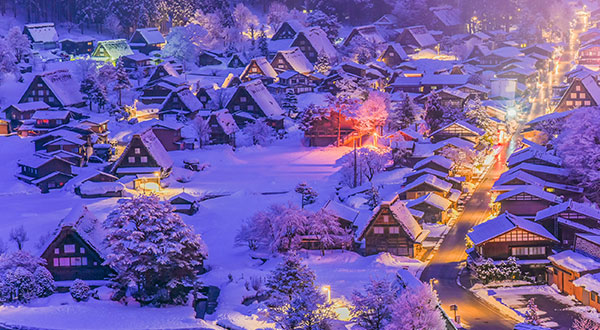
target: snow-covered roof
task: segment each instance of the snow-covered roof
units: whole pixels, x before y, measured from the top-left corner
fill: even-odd
[[[68,111],[46,110],[41,110],[37,111],[33,114],[32,119],[36,120],[40,119],[41,120],[65,119],[69,116],[70,112]]]
[[[566,250],[559,253],[549,256],[548,259],[558,266],[566,268],[568,270],[580,273],[588,271],[592,271],[600,269],[600,262],[595,259],[572,250]]]
[[[419,186],[423,184],[427,184],[436,188],[442,191],[449,192],[452,187],[452,184],[433,175],[429,174],[425,174],[414,181],[410,183],[400,190],[398,193],[399,194],[403,193]]]
[[[170,169],[173,165],[173,161],[169,155],[160,141],[150,128],[141,134],[137,135],[148,151],[162,169]],[[126,156],[130,147],[131,147],[131,141],[120,156],[118,160],[114,163],[110,172],[114,172],[119,166],[123,160]],[[118,173],[126,173],[123,171],[131,170],[130,173],[137,173],[132,170],[137,168],[119,168]]]
[[[166,42],[166,40],[165,39],[157,28],[138,28],[135,32],[139,32],[142,37],[146,42],[146,43],[150,45],[155,44],[162,44]]]
[[[34,102],[29,102],[13,104],[11,106],[18,111],[23,112],[39,110],[47,110],[51,107],[42,101],[32,101]]]
[[[229,135],[239,131],[239,128],[234,119],[227,109],[221,109],[223,110],[219,110],[212,113],[215,117],[217,121],[225,133]]]
[[[401,60],[405,60],[409,59],[409,58],[401,44],[393,42],[388,44],[388,47],[390,47],[397,53]],[[382,57],[383,55],[385,53],[382,53]]]
[[[288,50],[280,50],[278,53],[282,55],[292,68],[294,70],[301,73],[308,73],[313,71],[313,66],[303,53],[297,46]]]
[[[29,33],[34,43],[49,43],[58,41],[58,34],[55,28],[54,23],[38,23],[34,24],[26,24],[24,27]]]
[[[460,12],[459,10],[448,5],[443,6],[433,7],[429,9],[435,16],[443,25],[447,27],[451,27],[459,25],[462,23],[460,17]]]
[[[469,89],[484,93],[489,93],[490,91],[491,90],[485,87],[469,83],[468,83],[461,86],[457,87],[457,89]]]
[[[445,168],[449,170],[451,169],[453,164],[451,160],[443,156],[439,155],[435,155],[426,158],[416,163],[413,167],[416,171],[424,167],[428,164],[430,163],[434,163]]]
[[[445,198],[437,194],[433,193],[429,193],[416,199],[406,201],[406,207],[413,208],[418,205],[423,204],[427,204],[436,208],[442,211],[446,211],[451,206],[452,202]]]
[[[293,70],[289,70],[281,73],[280,73],[278,77],[281,79],[288,79],[293,77],[301,73],[298,72]]]
[[[329,200],[321,209],[339,218],[352,222],[354,222],[359,215],[359,211],[354,209],[339,202],[333,200]]]
[[[567,177],[569,174],[569,170],[567,169],[557,167],[528,163],[521,163],[504,173],[514,173],[521,170],[526,171],[530,171],[536,173],[542,173],[554,175],[562,177]]]
[[[583,287],[588,291],[593,291],[597,293],[600,292],[600,273],[595,273],[597,274],[587,274],[573,281],[573,285],[577,287]]]
[[[100,195],[105,194],[111,192],[119,192],[125,189],[125,187],[122,183],[118,182],[100,182],[86,181],[79,186],[80,193],[83,195]]]
[[[299,21],[295,19],[291,19],[293,20],[288,20],[284,23],[286,23],[297,33],[306,27]]]
[[[74,79],[68,69],[61,69],[40,74],[39,76],[53,93],[59,102],[65,107],[84,103],[82,95],[79,91],[80,89],[79,83]]]
[[[450,138],[440,141],[433,145],[434,150],[438,150],[449,145],[456,147],[460,149],[470,150],[474,149],[475,145],[474,143],[458,137],[450,137]]]
[[[244,88],[250,95],[262,110],[267,117],[279,116],[283,114],[283,111],[277,102],[261,81],[257,79],[241,84],[239,88]]]
[[[567,211],[572,211],[579,214],[584,215],[590,218],[600,221],[600,210],[596,209],[589,204],[576,202],[572,200],[568,200],[568,201],[555,205],[549,207],[545,209],[538,211],[535,220],[538,221],[561,213]]]
[[[467,122],[462,120],[458,120],[448,124],[435,131],[430,134],[430,136],[432,136],[440,132],[445,130],[450,127],[454,125],[458,125],[464,128],[465,129],[470,131],[482,137],[485,133],[485,131]]]
[[[147,55],[142,53],[134,53],[136,54],[122,56],[124,57],[122,58],[126,58],[133,61],[138,62],[149,60],[152,58]]]
[[[366,25],[364,26],[354,27],[350,34],[351,36],[353,32],[354,32],[361,36],[362,37],[366,40],[372,43],[381,44],[379,43],[384,43],[385,41],[384,37],[380,34],[376,26],[374,25]]]
[[[19,165],[26,166],[32,168],[38,168],[43,165],[51,161],[52,160],[57,159],[63,162],[68,162],[58,157],[53,157],[47,158],[37,154],[35,154],[31,156],[24,159],[18,160],[17,164]]]
[[[362,240],[367,231],[375,220],[381,209],[382,208],[389,208],[392,214],[392,218],[399,224],[410,238],[411,240],[415,241],[422,236],[423,229],[422,228],[412,215],[404,202],[397,199],[387,202],[383,202],[373,210],[372,216],[359,236],[359,240]]]
[[[249,73],[250,68],[255,64],[259,67],[265,77],[275,78],[277,77],[277,73],[272,66],[265,57],[256,57],[250,61],[240,76],[241,77],[248,75]]]
[[[503,173],[498,179],[493,186],[499,186],[511,181],[515,179],[522,181],[527,184],[537,185],[543,187],[545,183],[543,179],[522,171],[517,171],[517,172],[506,174],[508,173]]]
[[[163,101],[162,110],[170,110],[172,109],[165,108],[169,100],[176,94],[181,102],[189,111],[194,112],[199,110],[203,108],[203,104],[199,100],[190,90],[187,86],[183,86],[175,90],[173,90],[167,98]]]
[[[600,235],[594,234],[577,233],[576,236],[576,240],[578,236],[579,237],[580,237],[591,242],[596,245],[600,246]],[[574,247],[577,248],[577,246]]]
[[[504,47],[498,48],[492,51],[492,54],[504,58],[513,58],[525,55],[521,52],[521,50],[515,47],[507,46],[508,47]]]
[[[296,38],[301,34],[305,36],[315,50],[319,53],[324,53],[333,63],[338,57],[337,51],[331,42],[327,37],[327,34],[319,27],[309,27],[299,32]]]
[[[562,164],[561,158],[546,152],[532,148],[526,148],[510,155],[508,159],[508,166],[512,167],[532,159],[537,159],[542,160],[546,162],[560,167]]]
[[[134,54],[129,45],[125,39],[116,39],[114,40],[108,40],[98,41],[96,49],[103,47],[111,60],[115,60],[122,56]],[[94,50],[94,55],[96,52]]]
[[[472,231],[467,234],[467,235],[476,246],[508,232],[516,228],[518,228],[556,242],[558,242],[556,238],[541,225],[521,217],[516,216],[507,212],[505,212],[497,217],[482,223],[474,227]]]
[[[467,83],[469,79],[469,75],[455,74],[424,74],[421,80],[421,85],[442,85],[455,86],[459,86],[463,85]]]
[[[444,179],[448,178],[448,174],[447,172],[443,172],[429,168],[421,168],[421,169],[407,173],[404,177],[405,180],[412,177],[419,177],[425,174],[431,174]]]
[[[534,185],[526,185],[519,187],[501,194],[497,196],[495,202],[500,202],[504,200],[519,194],[524,193],[528,195],[534,196],[540,199],[548,201],[554,203],[559,203],[562,201],[561,198],[551,193],[547,192],[542,188],[538,186]]]
[[[419,47],[424,48],[432,46],[438,43],[435,39],[427,29],[424,25],[419,25],[417,26],[413,26],[405,28],[404,30],[411,34],[416,41],[417,41],[418,45],[414,45]]]
[[[195,202],[199,200],[199,198],[190,194],[185,192],[182,192],[178,194],[170,198],[169,197],[169,202],[171,202],[174,200],[179,198],[189,202]]]

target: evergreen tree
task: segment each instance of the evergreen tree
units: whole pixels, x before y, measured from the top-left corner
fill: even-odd
[[[287,114],[290,118],[294,115],[295,115],[298,109],[297,108],[298,100],[296,95],[293,90],[288,90],[286,93],[282,103],[282,108]]]
[[[390,281],[372,279],[369,284],[365,285],[364,292],[354,291],[352,298],[352,304],[353,306],[351,310],[353,321],[366,330],[383,330],[390,323],[392,316],[392,311],[390,302],[395,299],[395,290]]]
[[[119,102],[119,106],[123,105],[122,104],[122,90],[128,90],[133,87],[130,80],[129,81],[129,76],[124,67],[123,62],[120,57],[117,61],[115,77],[115,84],[113,89],[118,91]]]
[[[90,112],[92,110],[92,106],[95,99],[94,98],[94,94],[96,87],[96,83],[95,79],[91,76],[88,75],[88,76],[83,79],[80,86],[80,91],[83,95],[83,99],[86,100],[89,105]]]
[[[322,74],[327,74],[331,68],[331,64],[329,58],[325,52],[322,51],[318,53],[318,56],[314,66],[314,70]]]
[[[538,308],[536,304],[535,303],[535,298],[530,298],[527,304],[527,309],[525,317],[525,322],[532,325],[539,326],[540,325],[540,321],[538,313]]]
[[[134,282],[138,290],[132,295],[142,304],[162,305],[167,304],[184,304],[187,299],[188,292],[193,288],[198,272],[202,270],[203,262],[207,255],[205,247],[200,235],[194,233],[173,210],[169,203],[162,202],[157,196],[153,195],[148,196],[143,195],[133,198],[119,205],[107,218],[104,223],[107,232],[107,241],[111,248],[111,253],[107,256],[105,264],[120,271],[115,279],[124,289]]]
[[[410,125],[415,122],[417,116],[418,108],[410,98],[407,93],[405,94],[402,102],[398,102],[391,108],[389,116],[388,115],[387,125],[390,130],[395,131],[406,128]]]
[[[300,194],[301,196],[301,204],[303,210],[305,206],[311,204],[315,202],[318,195],[318,193],[304,182],[298,184],[295,188],[295,192]]]
[[[443,122],[444,115],[444,111],[440,103],[439,96],[435,93],[430,93],[427,99],[425,106],[425,117],[424,119],[428,126],[430,133],[438,129],[442,126]]]
[[[308,288],[314,285],[315,278],[315,274],[308,266],[304,265],[296,254],[291,254],[285,258],[283,262],[274,270],[271,273],[265,284],[271,295],[279,294],[288,297],[290,300],[296,290],[300,291]]]
[[[328,38],[331,42],[335,42],[338,36],[341,25],[338,21],[336,15],[329,15],[320,10],[316,9],[311,11],[308,15],[306,21],[309,26],[316,26],[321,27],[326,34]]]
[[[268,43],[268,39],[264,30],[264,26],[263,26],[260,31],[258,37],[258,45],[259,55],[267,57],[269,53]]]

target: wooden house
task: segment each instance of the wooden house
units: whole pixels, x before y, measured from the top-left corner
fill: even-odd
[[[432,48],[436,46],[438,43],[425,26],[421,25],[417,25],[419,26],[414,26],[403,28],[399,35],[397,37],[395,41],[404,47],[410,49],[414,51],[418,49]]]
[[[108,40],[98,41],[96,47],[91,56],[93,58],[99,61],[114,62],[118,59],[123,56],[129,55],[133,55],[133,52],[125,39],[117,39],[113,40]]]
[[[226,144],[235,145],[235,135],[239,130],[239,128],[234,119],[234,118],[227,109],[222,109],[211,113],[208,124],[209,124],[211,130],[210,137],[210,144]]]
[[[600,44],[596,43],[592,43],[582,47],[578,49],[577,63],[581,65],[600,65]]]
[[[435,193],[429,193],[418,198],[406,201],[406,206],[410,209],[418,210],[424,213],[420,218],[422,222],[429,223],[440,223],[445,224],[449,222],[452,203],[451,201]]]
[[[521,186],[501,194],[496,197],[495,202],[500,204],[500,212],[508,212],[515,215],[528,218],[533,219],[538,211],[548,208],[550,206],[561,203],[563,201],[559,197],[551,193],[547,192],[542,188],[534,185],[527,185],[525,186]]]
[[[462,121],[456,121],[445,126],[431,133],[430,136],[433,142],[437,142],[449,139],[449,138],[456,137],[463,139],[476,144],[478,143],[480,139],[485,133],[485,131],[471,124],[461,120]]]
[[[124,184],[117,182],[118,177],[112,175],[101,171],[96,172],[91,174],[75,187],[75,193],[84,198],[118,197],[122,197],[125,190]]]
[[[567,201],[554,205],[542,210],[538,211],[535,217],[535,221],[541,224],[558,238],[563,247],[571,248],[575,242],[576,234],[587,234],[600,233],[600,211],[588,204],[575,202],[571,200]]]
[[[519,171],[505,175],[501,175],[492,188],[491,191],[501,193],[509,191],[524,185],[535,185],[542,188],[546,191],[554,194],[560,197],[564,200],[570,199],[581,200],[583,196],[583,188],[562,183],[547,181],[523,171]]]
[[[469,100],[470,99],[470,95],[457,89],[445,88],[431,92],[436,94],[438,96],[440,105],[451,108],[459,109],[463,109]],[[428,94],[422,97],[427,99]]]
[[[252,80],[239,85],[231,98],[227,104],[226,107],[234,117],[237,113],[248,113],[253,119],[265,118],[274,127],[283,128],[283,111],[271,94],[264,85],[261,80]],[[244,126],[240,123],[238,123],[238,126]]]
[[[49,71],[35,76],[20,99],[19,103],[42,101],[51,107],[82,107],[86,105],[80,92],[80,88],[79,83],[75,80],[67,69]]]
[[[138,98],[142,103],[147,105],[154,104],[162,108],[162,105],[172,92],[184,88],[189,88],[187,81],[179,77],[175,77],[170,75],[153,81],[145,85],[142,89],[142,95]]]
[[[54,23],[37,23],[33,24],[25,24],[23,32],[28,38],[31,43],[33,49],[40,50],[45,50],[58,48],[58,34],[55,28]]]
[[[269,85],[268,88],[271,89],[275,85],[280,86],[279,92],[283,94],[289,91],[293,92],[295,94],[300,94],[312,92],[314,89],[314,84],[309,77],[298,72],[294,71],[286,71],[278,74],[279,81],[278,83]]]
[[[569,170],[560,167],[540,165],[531,163],[523,162],[511,168],[506,172],[502,175],[509,175],[516,172],[521,171],[525,172],[540,178],[546,181],[558,183],[562,183],[566,182],[569,176]]]
[[[94,49],[94,43],[95,39],[88,37],[83,37],[79,38],[67,38],[60,41],[61,46],[61,50],[67,53],[67,54],[76,56],[78,55],[91,54]]]
[[[175,116],[175,118],[183,116],[190,117],[203,108],[202,104],[191,91],[188,86],[182,86],[170,93],[162,104],[159,114],[159,118],[163,119],[169,116]]]
[[[596,272],[596,270],[592,270],[573,281],[575,297],[586,306],[591,306],[600,312],[600,300],[599,296],[600,292],[600,273]],[[575,243],[575,250],[586,255],[591,257],[597,262],[600,258],[600,235],[578,234]],[[559,280],[557,277],[557,283]]]
[[[182,150],[182,134],[181,132],[184,125],[181,123],[174,121],[152,120],[154,121],[147,121],[151,123],[151,125],[149,128],[155,135],[165,149],[167,151]]]
[[[560,99],[554,110],[556,112],[562,112],[581,107],[592,106],[596,106],[600,105],[600,88],[595,80],[591,75],[582,79],[577,78],[573,79],[571,83]]]
[[[308,146],[314,147],[327,146],[337,143],[338,135],[340,139],[340,145],[353,145],[354,141],[358,141],[360,146],[362,143],[362,137],[356,127],[357,124],[355,119],[347,117],[345,114],[334,111],[330,111],[314,122],[310,129],[305,132],[304,136],[308,143]]]
[[[438,31],[442,31],[445,35],[452,36],[460,33],[464,33],[466,29],[466,24],[464,24],[461,18],[461,12],[459,8],[455,8],[449,5],[438,6],[429,8],[430,14],[431,19],[428,20],[428,26],[431,30]]]
[[[229,68],[239,68],[244,67],[246,66],[248,62],[245,57],[240,54],[233,54],[229,60],[228,59],[227,66]]]
[[[478,59],[482,58],[482,59],[490,55],[492,53],[491,52],[487,46],[480,44],[475,44],[469,53],[466,58],[469,59],[474,59],[474,58]],[[482,64],[486,64],[485,63],[481,63],[485,61],[483,60],[479,60],[478,62]]]
[[[378,61],[384,62],[388,66],[391,68],[395,67],[408,60],[409,58],[405,51],[400,44],[396,43],[391,43],[387,45],[387,46],[378,58]]]
[[[66,182],[74,177],[71,168],[71,163],[58,157],[45,158],[38,155],[25,160],[20,160],[16,163],[20,168],[21,172],[16,175],[17,178],[27,183],[33,184],[39,187],[43,192],[47,192],[51,189],[55,189],[63,187]]]
[[[83,205],[75,208],[61,221],[50,242],[46,244],[40,257],[46,261],[46,266],[52,275],[55,281],[71,281],[77,279],[89,281],[100,281],[107,280],[117,272],[107,266],[103,265],[109,248],[104,241],[105,235],[101,222]]]
[[[374,25],[380,28],[388,30],[392,30],[396,28],[398,25],[398,19],[395,15],[389,14],[384,14],[384,15],[374,22],[373,25]]]
[[[583,301],[584,292],[583,291],[586,285],[586,280],[579,280],[584,277],[591,280],[590,275],[600,273],[600,257],[598,253],[600,246],[598,239],[590,236],[583,236],[578,234],[574,250],[566,250],[548,257],[552,264],[548,269],[548,285],[555,285],[561,293],[574,296],[579,298]],[[589,289],[585,291],[593,291]],[[586,302],[590,305],[589,301]]]
[[[448,175],[451,170],[453,166],[453,162],[449,159],[443,156],[439,155],[435,155],[428,157],[417,162],[413,167],[414,170],[417,171],[424,169],[430,169],[444,173]]]
[[[468,83],[464,85],[456,88],[456,89],[462,92],[469,94],[469,97],[473,99],[477,98],[481,100],[487,100],[490,92],[492,92],[488,88],[481,86]]]
[[[31,119],[33,115],[36,111],[40,111],[49,110],[51,107],[42,101],[34,101],[30,102],[12,104],[2,111],[5,113],[5,118],[10,121],[10,129],[14,130],[21,124],[26,120]]]
[[[200,53],[197,58],[196,63],[197,65],[201,67],[206,66],[219,65],[223,64],[223,62],[219,55],[219,54],[207,50],[200,52]]]
[[[425,167],[414,171],[409,173],[404,176],[405,184],[408,184],[413,182],[417,179],[423,175],[428,174],[434,175],[440,179],[447,181],[451,183],[453,188],[459,191],[463,191],[463,184],[465,181],[465,177],[459,177],[451,176],[446,172],[440,171]]]
[[[337,51],[331,42],[327,37],[326,33],[319,27],[309,27],[297,33],[297,34],[290,46],[291,47],[298,47],[312,64],[317,63],[316,62],[320,52],[329,58],[330,63],[334,63],[337,61],[338,57]]]
[[[148,130],[143,133],[134,135],[129,143],[118,159],[114,163],[111,167],[110,172],[120,177],[131,175],[148,174],[163,178],[169,175],[173,165],[173,161],[161,143],[152,130]]]
[[[251,60],[246,67],[240,76],[240,81],[246,82],[255,79],[264,79],[271,82],[276,79],[277,73],[272,66],[265,57],[258,57]]]
[[[304,25],[297,20],[289,20],[284,22],[283,22],[272,37],[271,40],[275,41],[285,39],[293,39],[299,31],[305,29]]]
[[[489,68],[495,68],[507,60],[513,59],[513,60],[524,55],[519,48],[508,46],[506,47],[502,47],[495,49],[488,54],[478,57],[479,65]]]
[[[552,254],[552,246],[559,241],[552,234],[539,224],[521,217],[512,214],[508,212],[504,212],[497,217],[486,221],[474,227],[467,235],[477,253],[484,258],[491,258],[495,260],[503,260],[509,257],[516,257],[520,259],[543,259]]]
[[[150,77],[145,85],[149,85],[163,78],[171,76],[172,77],[180,78],[180,74],[177,71],[175,67],[171,64],[167,62],[164,62],[154,67],[154,69],[150,75]]]
[[[398,196],[402,199],[416,199],[422,196],[426,195],[430,193],[434,193],[439,195],[443,197],[447,197],[451,194],[452,184],[433,175],[429,174],[425,174],[414,181],[406,185],[398,191]]]
[[[422,244],[430,232],[423,229],[414,218],[404,203],[396,198],[394,200],[382,203],[373,210],[373,214],[362,231],[359,236],[359,241],[364,241],[366,255],[376,254],[382,252],[387,252],[399,256],[407,256],[411,258],[417,258],[422,251]]]
[[[280,73],[291,70],[304,74],[308,74],[313,71],[313,66],[303,53],[298,47],[296,47],[286,50],[279,50],[271,62],[271,67],[278,73]]]
[[[526,148],[513,153],[509,157],[507,161],[507,167],[512,168],[522,163],[527,163],[553,167],[562,167],[562,160],[560,157],[553,155],[546,151],[541,150],[534,148]]]
[[[152,64],[152,60],[149,56],[142,53],[137,53],[135,54],[122,56],[121,59],[123,63],[124,68],[129,72],[143,72],[144,76],[150,72]]]
[[[166,43],[165,39],[161,33],[157,28],[138,28],[133,34],[129,40],[129,44],[131,48],[145,54],[149,54],[151,51],[158,50],[162,49]]]
[[[172,206],[175,212],[191,215],[195,214],[197,212],[199,199],[196,197],[184,192],[182,192],[170,198],[169,202]]]
[[[69,123],[71,115],[69,111],[38,110],[34,113],[31,119],[35,121],[35,127],[38,128],[45,129],[54,128]]]
[[[354,27],[344,41],[343,45],[347,47],[353,44],[364,42],[368,42],[369,44],[380,45],[386,41],[383,35],[379,33],[378,28],[374,25],[367,25],[365,26]]]

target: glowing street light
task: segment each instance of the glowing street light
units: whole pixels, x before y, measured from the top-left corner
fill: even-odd
[[[328,303],[331,302],[331,289],[330,285],[326,285],[322,286],[321,290],[326,293],[327,297],[327,301]]]

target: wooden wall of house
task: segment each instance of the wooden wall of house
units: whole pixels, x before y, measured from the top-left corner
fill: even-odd
[[[121,162],[118,167],[120,168],[133,167],[159,167],[158,163],[155,160],[144,145],[139,137],[134,137],[131,141],[127,150],[126,149],[127,154],[125,154]],[[147,157],[147,162],[142,162],[142,157]],[[133,162],[129,162],[129,157],[134,157]],[[139,153],[136,153],[136,149],[140,148],[139,149]]]
[[[482,251],[482,256],[485,258],[491,258],[495,260],[503,260],[513,255],[512,254],[511,248],[516,247],[546,247],[545,254],[541,255],[527,256],[526,255],[520,256],[514,256],[520,259],[542,259],[546,257],[551,254],[553,243],[547,240],[541,241],[528,241],[506,242],[486,242],[481,245]]]
[[[380,252],[388,252],[395,255],[414,257],[415,255],[415,244],[396,222],[392,218],[391,213],[389,209],[382,208],[376,219],[365,235],[365,253],[368,255],[376,254]],[[375,234],[374,229],[376,227],[384,227],[384,234]],[[391,227],[399,227],[400,229],[398,234],[392,234],[389,232]],[[385,216],[389,216],[389,222],[385,222]]]
[[[541,200],[505,200],[501,202],[501,206],[500,213],[508,212],[517,216],[534,217],[538,211],[542,210],[550,206],[551,204],[550,202]]]
[[[298,34],[294,41],[292,43],[290,47],[299,47],[309,61],[314,64],[317,60],[318,56],[318,53],[310,42],[303,33],[302,34]]]
[[[167,152],[168,151],[181,150],[181,145],[177,142],[181,140],[181,131],[167,128],[156,127],[151,129],[159,140]]]

